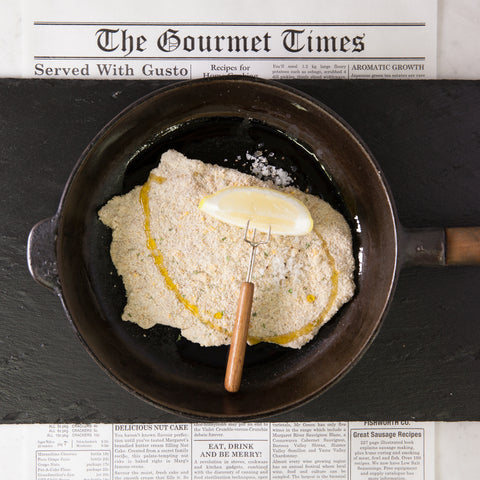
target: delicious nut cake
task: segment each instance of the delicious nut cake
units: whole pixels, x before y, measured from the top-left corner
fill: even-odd
[[[184,337],[203,346],[229,344],[236,311],[240,285],[245,278],[251,248],[243,241],[244,229],[226,224],[201,212],[198,206],[201,199],[222,189],[233,186],[256,186],[280,189],[296,197],[308,207],[314,223],[312,232],[301,236],[273,235],[269,243],[258,249],[253,276],[255,288],[248,343],[270,342],[293,348],[299,348],[312,339],[318,331],[354,293],[354,262],[350,229],[344,218],[325,201],[292,187],[280,188],[272,180],[264,181],[239,171],[188,159],[177,151],[170,150],[162,155],[159,165],[152,170],[146,183],[121,196],[113,197],[99,212],[100,221],[112,229],[111,258],[125,285],[127,301],[122,318],[147,329],[159,323],[179,328]]]

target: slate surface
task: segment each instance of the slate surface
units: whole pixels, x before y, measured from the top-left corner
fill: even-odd
[[[187,420],[154,407],[133,396],[104,374],[83,348],[69,324],[57,297],[31,279],[26,262],[26,243],[30,228],[38,221],[54,214],[68,175],[84,148],[106,122],[135,100],[167,82],[114,81],[64,81],[4,79],[0,81],[0,159],[2,187],[0,241],[0,415],[0,423],[103,422],[170,422]],[[480,267],[433,268],[403,269],[389,313],[377,339],[352,371],[323,395],[296,410],[267,419],[271,421],[403,420],[480,420]],[[314,96],[337,112],[359,133],[375,155],[391,187],[401,222],[408,227],[480,225],[480,82],[464,81],[296,81],[284,82]]]

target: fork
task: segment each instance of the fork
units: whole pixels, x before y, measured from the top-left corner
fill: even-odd
[[[239,298],[234,326],[231,339],[224,384],[226,390],[233,393],[239,391],[242,376],[246,347],[249,326],[250,322],[254,290],[254,284],[252,281],[252,276],[255,260],[257,248],[261,245],[268,244],[271,236],[271,228],[269,228],[267,239],[262,241],[255,240],[256,234],[256,228],[253,229],[253,233],[251,238],[249,238],[249,225],[250,221],[247,221],[243,240],[251,246],[250,259],[246,279],[241,285]]]

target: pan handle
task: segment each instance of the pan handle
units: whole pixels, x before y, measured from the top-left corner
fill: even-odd
[[[46,287],[55,291],[58,291],[60,287],[57,268],[56,251],[57,223],[57,218],[53,217],[41,221],[34,226],[31,230],[28,238],[27,249],[27,258],[29,270],[32,276],[37,282]]]
[[[466,227],[462,228],[446,228],[446,265],[480,265],[480,227]]]
[[[423,265],[441,265],[445,266],[454,265],[480,265],[480,227],[465,227],[461,228],[433,228],[403,229],[400,236],[401,244],[401,254],[400,258],[404,266]]]

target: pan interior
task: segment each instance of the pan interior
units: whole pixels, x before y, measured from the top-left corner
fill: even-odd
[[[175,149],[188,157],[249,173],[251,163],[245,156],[261,150],[269,164],[287,171],[293,179],[296,187],[322,197],[348,218],[349,213],[344,204],[340,192],[309,147],[291,139],[286,134],[256,120],[231,117],[211,117],[188,122],[159,137],[154,144],[136,154],[128,163],[123,176],[117,176],[117,183],[111,185],[110,191],[105,196],[105,201],[117,194],[123,194],[146,181],[149,171],[157,165],[163,152],[171,148]],[[192,374],[197,378],[204,368],[209,369],[216,378],[221,378],[225,367],[229,347],[202,347],[179,336],[178,330],[158,325],[148,330],[143,330],[135,324],[121,321],[120,317],[126,302],[123,286],[108,255],[110,239],[109,229],[101,224],[94,216],[95,212],[91,211],[89,239],[83,246],[86,263],[91,270],[90,281],[101,310],[125,349],[131,351],[135,357],[142,357],[152,368],[164,362],[165,353],[175,358],[182,377]],[[247,377],[250,369],[252,376],[260,364],[263,368],[270,363],[295,361],[303,353],[272,344],[262,343],[247,348],[245,363]],[[110,272],[107,283],[105,273]]]

